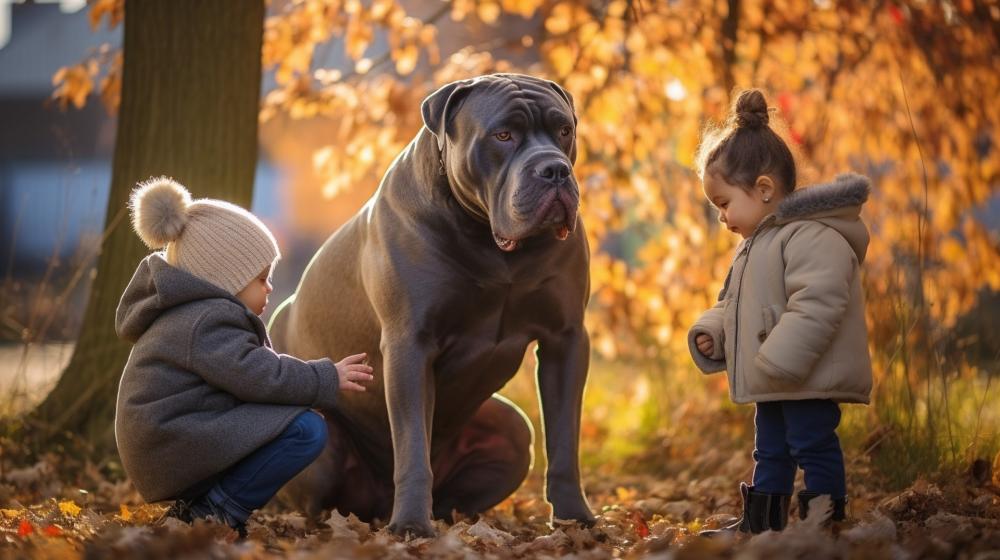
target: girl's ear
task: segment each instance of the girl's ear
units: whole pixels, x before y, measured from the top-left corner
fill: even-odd
[[[776,185],[769,175],[762,175],[757,178],[754,185],[754,189],[759,192],[762,198],[766,203],[773,199],[777,191]]]

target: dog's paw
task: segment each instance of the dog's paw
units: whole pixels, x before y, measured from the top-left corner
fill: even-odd
[[[577,523],[587,527],[591,527],[595,524],[596,519],[585,500],[581,495],[579,498],[553,502],[553,524],[566,523]]]
[[[405,519],[401,517],[400,518],[391,520],[388,526],[388,530],[393,534],[405,538],[411,536],[419,538],[436,536],[436,532],[429,518],[421,519]]]
[[[596,523],[596,518],[593,514],[589,513],[582,513],[578,516],[565,518],[561,517],[553,516],[550,526],[556,528],[566,526],[580,526],[586,528],[592,528]]]

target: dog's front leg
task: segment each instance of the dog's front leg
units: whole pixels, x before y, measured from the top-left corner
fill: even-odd
[[[579,445],[582,399],[589,366],[589,339],[585,328],[581,325],[568,331],[555,334],[540,340],[537,349],[538,368],[536,374],[543,420],[548,467],[546,474],[546,498],[552,505],[554,519],[575,520],[588,525],[593,524],[595,520],[583,492],[579,468]]]
[[[434,381],[431,367],[432,353],[413,340],[394,340],[390,337],[384,337],[382,346],[385,390],[394,456],[394,500],[389,529],[393,534],[404,535],[408,532],[420,537],[433,536],[435,532],[431,520],[433,474],[430,465],[430,442],[434,405]]]

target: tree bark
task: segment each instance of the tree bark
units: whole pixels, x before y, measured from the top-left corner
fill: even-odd
[[[739,30],[741,5],[740,0],[726,0],[727,8],[727,13],[725,18],[722,22],[721,34],[722,38],[721,45],[722,54],[721,67],[718,71],[722,82],[726,89],[726,93],[731,99],[734,94],[735,83],[734,70],[736,63],[736,52]]]
[[[257,129],[261,75],[261,50],[265,9],[263,0],[129,0],[125,8],[122,91],[104,238],[91,291],[74,354],[55,388],[32,414],[49,436],[70,431],[90,442],[98,452],[113,449],[113,422],[118,383],[131,346],[118,338],[114,330],[115,311],[120,297],[138,263],[148,252],[130,226],[126,201],[136,182],[158,175],[171,176],[189,188],[194,198],[209,197],[224,199],[248,208],[252,198],[254,174],[257,158]]]

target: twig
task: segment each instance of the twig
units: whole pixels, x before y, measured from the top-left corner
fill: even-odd
[[[106,241],[117,227],[125,215],[126,208],[122,207],[103,233],[100,242],[96,244],[94,249],[83,259],[67,285],[57,297],[52,309],[60,309],[63,305],[65,301],[83,276],[85,270],[89,270],[87,264],[97,256]],[[41,341],[53,321],[55,312],[49,314],[45,321],[39,329],[37,336],[33,339]]]
[[[924,226],[926,218],[928,203],[928,177],[925,160],[922,148],[915,126],[902,74],[899,70],[899,79],[904,101],[911,130],[919,154],[922,172],[923,206],[918,214],[917,273],[917,302],[918,318],[922,324],[922,334],[925,343],[930,344],[928,317],[923,285],[925,264],[924,237]],[[935,436],[934,431],[931,391],[931,377],[929,365],[924,364],[927,389],[927,421],[932,440]]]
[[[976,421],[976,425],[973,436],[972,441],[977,441],[979,436],[980,430],[982,426],[982,416],[991,388],[992,382],[996,368],[990,368],[988,374],[985,389],[983,393],[983,397],[978,410]],[[1000,349],[999,348],[993,360],[993,364],[1000,363]]]
[[[22,219],[25,207],[27,204],[27,195],[26,193],[21,196],[21,203],[13,225],[12,236],[10,243],[10,251],[7,264],[3,289],[5,294],[12,284],[13,264],[19,227]]]

